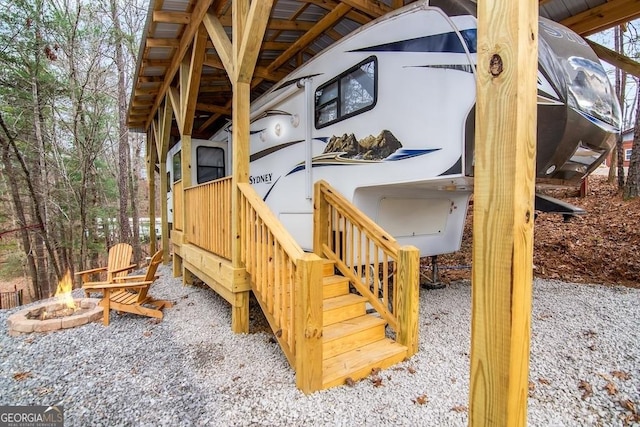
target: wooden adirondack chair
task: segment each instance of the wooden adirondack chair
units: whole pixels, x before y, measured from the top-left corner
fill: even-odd
[[[116,278],[126,276],[126,274],[138,265],[131,263],[132,253],[132,246],[127,243],[118,243],[109,249],[107,266],[76,272],[76,276],[81,276],[82,285],[84,289],[88,285],[95,283],[112,283]],[[106,272],[106,280],[98,282],[90,282],[91,275]],[[86,289],[85,290],[86,297],[90,297],[90,292]]]
[[[148,293],[150,287],[157,278],[156,273],[157,267],[162,261],[162,249],[154,254],[147,269],[146,274],[142,276],[129,276],[116,278],[114,282],[110,283],[95,283],[85,286],[85,289],[91,291],[95,290],[105,292],[101,302],[104,312],[103,322],[105,326],[109,326],[109,315],[111,309],[121,312],[127,312],[155,318],[162,319],[163,315],[162,309],[172,307],[174,303],[164,300],[157,300],[151,297]]]

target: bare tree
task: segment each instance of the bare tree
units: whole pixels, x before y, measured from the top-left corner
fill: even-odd
[[[637,100],[634,131],[634,135],[627,179],[624,188],[623,195],[624,199],[637,198],[640,194],[640,79],[636,81],[638,91],[636,99]]]

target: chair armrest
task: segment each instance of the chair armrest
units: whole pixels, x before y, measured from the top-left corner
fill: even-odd
[[[123,284],[123,283],[94,282],[83,285],[83,289],[90,290],[118,289],[144,287],[148,286],[154,282],[150,281],[145,281],[143,282],[136,282]]]
[[[89,274],[96,273],[104,271],[107,271],[107,267],[100,267],[92,269],[76,272],[75,273],[76,276]]]
[[[147,275],[131,275],[127,276],[117,277],[114,278],[114,282],[121,283],[134,282],[139,281],[143,281],[146,276]]]
[[[108,270],[108,272],[113,274],[115,273],[119,273],[125,271],[131,270],[137,267],[137,264],[132,264],[130,265],[125,267],[117,268],[119,269]]]

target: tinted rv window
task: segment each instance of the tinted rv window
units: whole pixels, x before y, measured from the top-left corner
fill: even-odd
[[[221,148],[215,147],[206,147],[202,146],[197,148],[196,154],[197,170],[197,182],[198,184],[225,177],[224,168],[224,152]]]
[[[377,61],[376,57],[370,57],[318,88],[315,94],[315,121],[316,128],[320,128],[369,110],[375,106],[377,95]]]
[[[174,183],[180,180],[181,180],[181,152],[177,152],[173,157],[173,181]]]

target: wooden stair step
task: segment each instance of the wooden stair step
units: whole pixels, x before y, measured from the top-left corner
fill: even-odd
[[[380,340],[385,338],[385,331],[386,321],[380,317],[369,315],[365,315],[330,325],[323,329],[323,359],[328,359],[357,348]]]
[[[360,316],[366,314],[366,298],[353,294],[348,294],[326,299],[323,302],[323,326],[327,326],[338,322]]]
[[[355,381],[359,380],[368,376],[374,368],[385,369],[404,360],[407,354],[407,348],[388,338],[383,339],[356,349],[336,356],[323,361],[323,389],[325,389],[344,384],[346,379],[350,378]]]
[[[332,260],[327,259],[323,259],[323,277],[327,277],[332,276],[335,274],[335,262]]]
[[[323,299],[349,294],[349,281],[346,277],[337,275],[333,275],[331,276],[325,276],[323,280]]]

